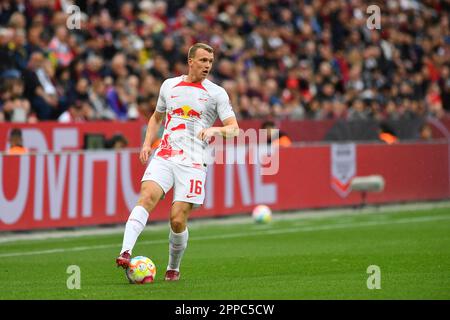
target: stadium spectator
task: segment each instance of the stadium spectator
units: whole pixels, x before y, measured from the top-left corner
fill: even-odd
[[[74,53],[72,52],[68,42],[69,34],[67,29],[65,25],[58,25],[55,29],[55,34],[48,46],[49,51],[54,54],[58,65],[64,66],[68,66],[74,58]]]
[[[30,112],[30,104],[29,100],[24,97],[24,86],[23,82],[20,78],[18,79],[12,79],[6,82],[6,87],[5,89],[9,91],[6,95],[6,99],[2,103],[2,109],[5,119],[11,122],[27,122],[28,116]]]
[[[88,90],[88,99],[90,104],[93,108],[94,112],[94,118],[97,120],[112,120],[116,119],[116,115],[111,109],[108,104],[105,97],[106,91],[106,85],[103,79],[97,79],[93,81],[92,86]]]
[[[128,145],[128,140],[121,134],[114,134],[106,143],[106,147],[110,149],[118,150],[126,148]]]
[[[273,145],[277,145],[283,147],[288,147],[292,145],[292,142],[285,132],[281,131],[278,131],[278,136],[276,130],[279,130],[276,125],[275,122],[268,120],[270,121],[266,121],[261,125],[261,129],[263,129],[267,130],[267,143]]]
[[[422,125],[420,129],[420,140],[429,141],[433,139],[433,136],[431,128],[428,124],[427,125],[426,123]]]
[[[58,121],[62,123],[77,122],[85,122],[94,119],[95,115],[94,111],[87,101],[81,100],[77,100],[71,103],[70,102],[68,109],[61,114],[58,118]]]
[[[443,107],[446,112],[450,112],[450,63],[446,65],[441,69],[441,74],[438,82],[441,95],[442,99]],[[450,42],[450,38],[448,41]]]
[[[31,103],[32,108],[39,120],[49,120],[56,118],[58,110],[58,96],[57,91],[52,79],[53,75],[53,68],[50,61],[46,60],[42,52],[36,51],[31,54],[27,69],[24,70],[23,75],[25,83],[25,95]]]
[[[127,95],[125,91],[125,80],[121,81],[116,81],[116,84],[108,88],[106,94],[106,100],[109,107],[114,113],[116,118],[122,120],[126,120],[128,111],[127,102]]]
[[[28,149],[23,146],[23,142],[22,133],[21,129],[17,128],[13,128],[10,132],[9,139],[9,147],[7,151],[8,154],[12,155],[23,154],[28,153]]]
[[[398,138],[393,129],[389,125],[385,123],[381,123],[380,126],[378,135],[380,140],[381,141],[387,144],[394,144],[398,142]]]
[[[369,119],[369,111],[365,106],[365,104],[363,100],[359,99],[354,99],[356,100],[351,103],[351,106],[348,113],[348,120],[353,120],[351,121],[358,120],[365,120]]]

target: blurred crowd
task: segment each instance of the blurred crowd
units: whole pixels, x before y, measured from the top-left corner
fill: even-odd
[[[388,120],[429,116],[440,117],[450,110],[450,0],[389,0],[385,1],[347,0],[328,1],[324,0],[173,0],[169,1],[87,0],[74,2],[65,0],[18,0],[0,2],[0,121],[31,122],[54,120],[65,122],[78,121],[147,119],[153,112],[162,81],[166,78],[187,73],[186,57],[189,47],[196,42],[208,43],[215,48],[215,65],[209,78],[227,90],[238,118],[313,119],[367,119]],[[370,30],[367,25],[367,5],[379,5],[381,14],[380,29]],[[77,4],[81,12],[69,11],[71,4]],[[76,18],[80,28],[70,29]]]

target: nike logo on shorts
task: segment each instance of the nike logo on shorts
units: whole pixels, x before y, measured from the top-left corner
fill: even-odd
[[[186,195],[187,198],[190,198],[197,197],[197,195]]]

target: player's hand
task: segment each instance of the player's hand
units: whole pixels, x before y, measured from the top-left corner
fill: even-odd
[[[152,151],[151,147],[149,146],[144,145],[141,150],[140,153],[139,158],[142,164],[146,164]]]
[[[211,138],[220,133],[217,127],[211,127],[210,128],[202,129],[198,135],[198,138],[203,141],[208,142],[212,139]]]

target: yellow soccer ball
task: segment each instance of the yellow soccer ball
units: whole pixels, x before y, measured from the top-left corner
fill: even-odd
[[[142,256],[137,256],[132,258],[130,262],[129,267],[125,270],[126,276],[130,283],[135,284],[139,284],[150,283],[154,281],[156,274],[156,266],[150,258]]]

